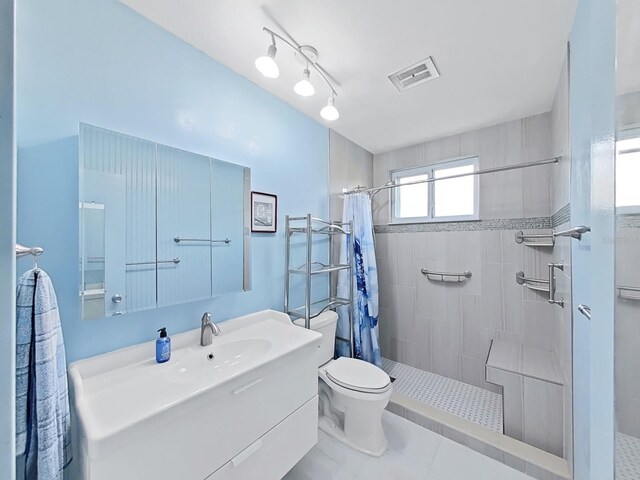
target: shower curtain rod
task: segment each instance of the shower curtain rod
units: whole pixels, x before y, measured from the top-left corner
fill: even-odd
[[[360,187],[347,191],[343,191],[343,195],[349,195],[357,193],[367,193],[372,196],[382,190],[418,184],[435,182],[435,181],[459,178],[469,176],[479,175],[533,167],[551,164],[556,164],[563,158],[560,156],[543,160],[486,169],[473,171],[468,173],[460,174],[437,178],[433,178],[400,184],[396,184],[393,182],[389,182],[382,186],[370,188]]]

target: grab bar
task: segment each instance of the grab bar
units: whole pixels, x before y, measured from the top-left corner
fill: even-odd
[[[545,280],[526,277],[523,271],[516,272],[516,283],[532,290],[548,293],[549,289],[548,286],[550,281]],[[535,284],[546,285],[548,287],[539,286]]]
[[[435,280],[428,277],[433,276],[439,276],[440,279],[434,281],[446,282],[445,277],[457,277],[457,282],[462,282],[467,279],[471,278],[472,274],[471,272],[467,270],[461,273],[439,272],[434,271],[430,271],[422,267],[421,273],[429,278],[429,280]]]
[[[226,238],[222,240],[202,239],[185,238],[179,237],[174,237],[174,242],[176,243],[187,242],[200,242],[219,243],[223,243],[228,244],[232,241],[227,238]]]
[[[171,263],[175,264],[179,264],[181,262],[180,258],[176,257],[174,259],[168,260],[157,261],[139,262],[126,263],[125,265],[128,266],[137,266],[145,265],[166,264]]]
[[[548,263],[549,273],[549,303],[558,305],[564,309],[564,299],[557,300],[555,297],[556,293],[556,286],[557,286],[555,274],[555,269],[564,270],[564,265],[562,261],[555,263]]]

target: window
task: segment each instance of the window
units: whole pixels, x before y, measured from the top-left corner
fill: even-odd
[[[636,214],[640,213],[640,190],[638,187],[638,179],[640,179],[640,130],[624,132],[617,144],[616,169],[616,212],[620,214]]]
[[[391,223],[411,223],[478,220],[478,177],[474,175],[459,176],[478,170],[478,157],[470,157],[431,165],[391,172],[391,180],[397,184],[409,184],[405,186],[390,189],[391,207]],[[448,177],[457,177],[443,180],[436,180]],[[423,182],[430,179],[435,180]]]

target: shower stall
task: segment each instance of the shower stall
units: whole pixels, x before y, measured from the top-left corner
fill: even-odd
[[[383,367],[395,381],[390,410],[533,475],[540,471],[558,478],[569,478],[572,446],[571,272],[571,242],[579,242],[581,234],[571,228],[568,73],[566,62],[549,112],[372,156],[372,175],[359,184],[369,188],[354,188],[353,179],[336,179],[332,183],[351,186],[353,191],[368,191],[372,197],[380,301],[379,324]],[[331,132],[332,158],[349,149],[348,141]],[[332,191],[331,201],[338,204],[341,196],[351,191]]]

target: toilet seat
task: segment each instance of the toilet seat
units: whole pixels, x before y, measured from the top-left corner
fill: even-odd
[[[328,379],[335,384],[344,388],[358,392],[376,394],[387,392],[391,387],[391,380],[387,373],[378,367],[363,360],[341,357],[331,362],[325,367],[325,372]]]

